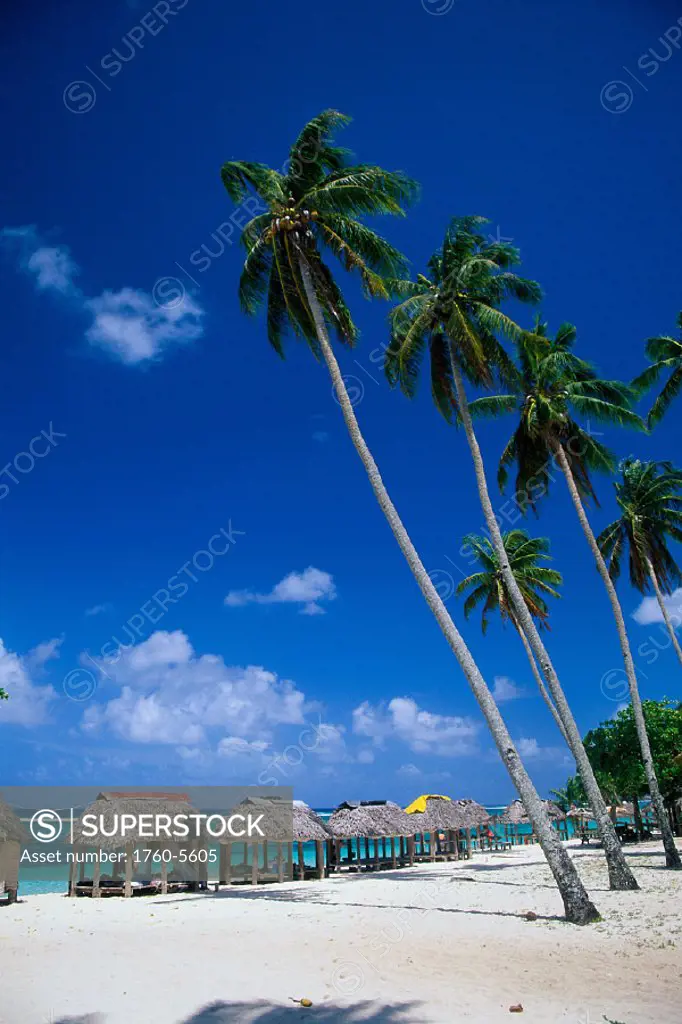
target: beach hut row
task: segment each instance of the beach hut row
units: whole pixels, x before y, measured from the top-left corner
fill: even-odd
[[[395,869],[422,861],[453,860],[470,857],[474,850],[506,848],[519,839],[518,826],[528,824],[521,801],[511,803],[499,820],[491,817],[484,807],[472,800],[455,800],[443,795],[423,794],[405,809],[390,801],[343,802],[325,822],[301,800],[292,804],[276,798],[247,798],[238,808],[264,814],[264,836],[255,841],[218,840],[218,867],[211,859],[214,888],[224,885],[323,878],[333,873]],[[99,794],[83,813],[94,814],[103,822],[103,834],[95,841],[84,832],[82,819],[75,824],[68,882],[69,895],[124,896],[207,889],[209,868],[208,848],[217,841],[202,833],[190,842],[151,841],[141,833],[128,833],[125,843],[113,832],[115,815],[184,814],[193,808],[184,794],[106,791]],[[22,824],[7,805],[0,802],[0,892],[6,891],[10,900],[16,899],[20,850],[26,838]],[[560,821],[563,816],[558,806],[545,802],[553,820]],[[182,871],[175,868],[174,855],[184,850]],[[314,845],[314,857],[306,861],[306,850]],[[140,848],[144,848],[148,860],[139,862]],[[111,857],[104,864],[95,850]]]

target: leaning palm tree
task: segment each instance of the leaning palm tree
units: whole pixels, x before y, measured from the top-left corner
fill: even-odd
[[[577,725],[548,652],[512,570],[489,493],[484,464],[471,416],[464,378],[476,385],[490,388],[496,375],[503,383],[516,381],[517,371],[497,337],[498,333],[518,341],[525,335],[521,328],[497,308],[507,298],[534,303],[541,295],[538,284],[520,277],[512,269],[519,263],[519,251],[505,243],[487,242],[479,228],[487,222],[481,217],[454,218],[439,249],[428,263],[428,275],[418,275],[416,282],[402,282],[398,289],[405,298],[391,313],[391,339],[386,355],[385,369],[390,383],[399,383],[408,396],[414,395],[423,356],[429,352],[431,388],[436,406],[446,419],[457,418],[463,425],[472,460],[481,507],[506,588],[518,622],[543,673],[590,800],[604,848],[611,888],[622,890],[638,888],[611,823]]]
[[[682,310],[677,316],[677,325],[681,333],[680,341],[668,336],[652,337],[646,343],[646,353],[652,363],[632,384],[640,394],[647,391],[659,378],[664,373],[670,374],[660,394],[656,399],[648,417],[648,426],[652,428],[658,424],[682,388]]]
[[[657,462],[626,459],[621,464],[622,479],[615,482],[616,498],[622,515],[604,530],[596,540],[607,564],[614,584],[620,575],[622,558],[627,547],[629,555],[629,571],[631,584],[643,595],[653,590],[678,658],[682,663],[682,651],[664,599],[682,584],[682,573],[668,547],[668,538],[682,542],[682,472],[674,468],[670,462]]]
[[[286,327],[308,344],[315,356],[326,364],[349,434],[367,473],[373,491],[427,603],[453,651],[478,702],[505,765],[526,807],[562,896],[568,920],[587,924],[598,916],[574,866],[559,841],[489,689],[432,582],[392,502],[362,434],[328,335],[331,329],[342,344],[353,345],[358,334],[340,290],[325,260],[327,252],[339,259],[345,269],[357,272],[368,296],[387,296],[386,278],[401,276],[405,264],[399,253],[360,220],[363,215],[398,214],[416,196],[415,184],[402,173],[388,172],[376,166],[348,164],[348,154],[331,143],[333,132],[349,120],[335,111],[326,111],[306,125],[292,147],[288,171],[282,173],[255,162],[228,162],[222,167],[222,180],[232,200],[240,204],[253,189],[268,211],[253,218],[243,230],[242,239],[247,251],[240,284],[240,300],[245,313],[254,314],[265,303],[269,342],[281,356]]]
[[[470,534],[464,538],[464,546],[474,553],[479,566],[478,571],[460,581],[456,593],[467,596],[464,605],[464,613],[467,619],[478,606],[482,605],[481,625],[483,634],[487,633],[490,612],[499,611],[502,621],[511,621],[521,639],[539,690],[563,737],[568,742],[567,734],[556,708],[547,690],[529,642],[515,612],[494,546],[488,538]],[[528,608],[540,628],[549,628],[549,609],[545,596],[561,597],[557,589],[563,581],[563,576],[557,571],[539,563],[549,558],[549,542],[547,538],[531,538],[522,528],[504,532],[502,538],[511,569]]]
[[[501,457],[498,478],[502,490],[506,484],[510,465],[516,463],[516,496],[522,509],[534,508],[549,489],[552,467],[556,464],[564,475],[580,524],[594,557],[610,601],[619,637],[642,757],[652,800],[663,820],[664,808],[651,752],[633,660],[623,614],[614,585],[587,516],[584,500],[596,497],[590,475],[593,470],[612,472],[617,462],[612,452],[578,424],[574,417],[577,413],[611,425],[645,429],[642,421],[632,410],[637,391],[621,382],[601,379],[592,365],[572,352],[577,332],[571,324],[563,324],[552,341],[544,340],[547,326],[537,323],[534,336],[525,336],[519,346],[520,366],[509,394],[481,398],[471,405],[473,415],[495,415],[505,412],[516,412],[520,421]],[[661,828],[668,867],[682,870],[682,863],[667,818]]]

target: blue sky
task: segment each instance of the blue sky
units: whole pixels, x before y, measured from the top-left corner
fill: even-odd
[[[3,448],[0,682],[13,696],[0,710],[3,781],[120,784],[263,782],[294,784],[296,795],[322,806],[347,798],[388,796],[405,802],[425,790],[501,803],[513,795],[467,686],[421,597],[369,490],[323,369],[295,342],[282,364],[267,346],[262,323],[243,319],[235,295],[241,255],[218,171],[225,159],[250,157],[280,167],[301,124],[324,107],[337,107],[355,118],[343,139],[363,160],[405,170],[422,182],[422,199],[407,219],[381,227],[420,270],[453,214],[487,214],[491,233],[521,246],[525,271],[545,288],[544,314],[554,327],[567,318],[578,326],[581,348],[607,375],[629,379],[642,368],[645,337],[673,331],[679,308],[680,138],[677,130],[682,69],[678,4],[506,2],[502,0],[350,0],[340,8],[313,2],[225,6],[212,0],[94,5],[72,0],[33,19],[19,9],[6,16],[1,74],[8,107],[0,225],[5,379]],[[438,419],[425,390],[412,405],[384,384],[381,367],[387,309],[363,302],[351,281],[347,293],[363,335],[356,353],[340,355],[362,427],[413,538],[461,627],[461,608],[449,592],[467,567],[460,538],[482,524],[463,438]],[[550,535],[566,595],[553,611],[551,649],[580,724],[585,730],[613,713],[624,694],[617,642],[607,603],[560,480],[533,529]],[[535,694],[523,652],[512,633],[495,624],[484,641],[476,619],[462,628],[543,793],[571,771],[553,723]],[[665,644],[649,603],[631,623],[645,697],[680,696],[679,667],[668,649],[658,654],[649,636]],[[619,454],[678,457],[681,405],[653,437],[605,434]],[[492,471],[511,424],[484,424],[479,434]],[[598,528],[614,515],[611,485],[599,480]],[[630,617],[640,600],[623,586],[623,604]]]

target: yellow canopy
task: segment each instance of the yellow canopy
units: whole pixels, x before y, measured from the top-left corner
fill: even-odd
[[[452,799],[447,796],[435,794],[424,794],[419,797],[411,804],[405,808],[406,813],[425,813],[427,806],[427,800],[432,799],[441,799],[450,801]]]

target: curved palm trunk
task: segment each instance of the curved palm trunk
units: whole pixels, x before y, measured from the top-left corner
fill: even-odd
[[[521,639],[529,661],[535,679],[543,699],[569,748],[570,746],[568,736],[560,716],[552,699],[546,688],[529,642],[521,626],[515,623],[516,627]]]
[[[597,568],[607,591],[616,624],[628,682],[635,724],[651,798],[659,818],[666,858],[666,867],[682,871],[682,863],[665,810],[653,762],[634,665],[621,606],[613,583],[586,514],[568,461],[562,446],[556,441],[553,448],[560,467],[565,477],[583,531],[594,556]]]
[[[366,470],[372,489],[428,605],[458,661],[483,713],[501,757],[520,796],[553,874],[563,901],[567,920],[577,924],[591,923],[600,917],[592,903],[573,863],[558,838],[532,782],[521,761],[505,724],[490,691],[429,576],[390,498],[371,453],[362,435],[339,368],[328,338],[326,327],[306,261],[300,256],[299,266],[308,304],[314,320],[318,340],[336,392],[351,439]]]
[[[650,559],[647,557],[647,565],[650,577],[663,618],[666,625],[679,660],[682,664],[682,650],[679,643],[660,588],[654,567]]]
[[[627,863],[621,845],[609,816],[579,731],[555,669],[512,571],[499,526],[490,499],[482,456],[473,426],[466,393],[460,370],[451,347],[450,352],[452,370],[459,410],[473,461],[478,490],[486,524],[499,561],[504,581],[513,605],[515,615],[543,672],[562,725],[562,731],[573,756],[596,822],[606,859],[611,890],[637,890],[639,886]]]

